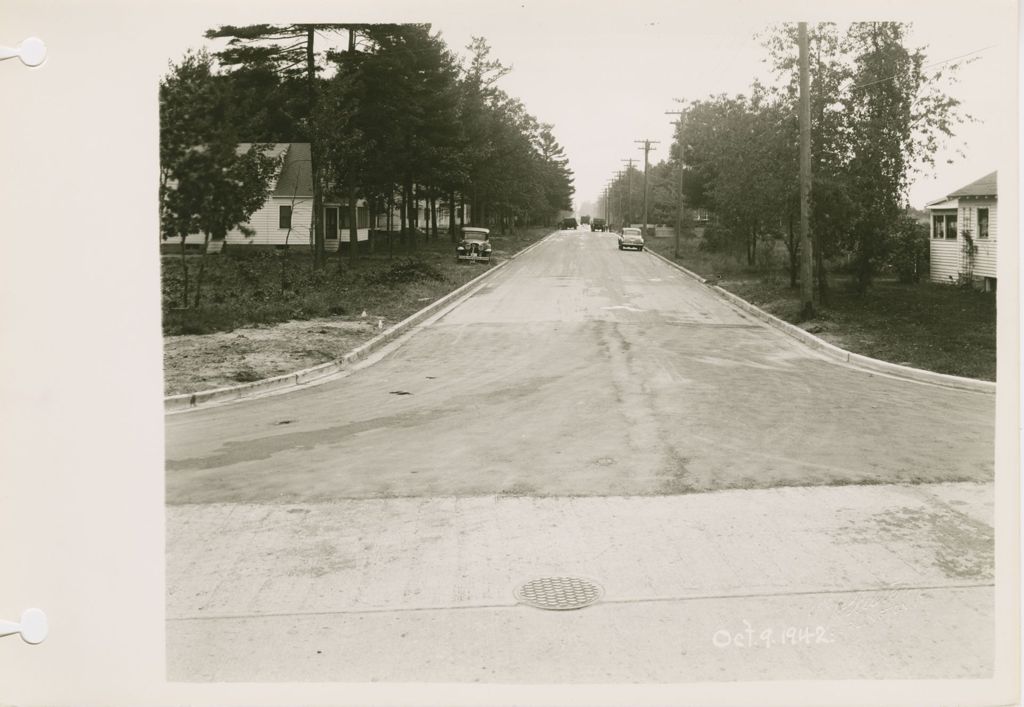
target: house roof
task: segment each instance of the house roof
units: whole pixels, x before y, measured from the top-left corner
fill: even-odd
[[[270,143],[266,152],[267,156],[277,159],[282,159],[281,170],[271,195],[276,197],[289,198],[309,198],[313,196],[310,155],[310,143]],[[251,149],[255,143],[240,143],[237,148],[237,152],[241,154]]]
[[[277,197],[289,198],[298,197],[313,197],[313,185],[311,167],[311,152],[309,143],[290,143],[285,155],[281,173],[274,191],[273,195]]]
[[[951,199],[961,197],[974,197],[997,196],[997,172],[993,172],[947,195],[947,198]]]
[[[958,203],[956,199],[940,198],[926,204],[925,208],[930,210],[945,209],[954,210],[958,208]]]

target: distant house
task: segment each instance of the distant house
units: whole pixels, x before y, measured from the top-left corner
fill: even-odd
[[[996,285],[997,239],[998,226],[997,205],[997,173],[993,172],[949,194],[944,198],[928,203],[926,207],[931,215],[930,268],[932,281],[946,283],[969,281],[979,283],[987,290],[994,290]]]
[[[210,241],[209,252],[219,252],[225,247],[282,248],[286,245],[294,246],[298,249],[311,247],[313,242],[312,221],[313,184],[311,174],[310,143],[274,143],[267,149],[267,155],[278,161],[279,166],[263,206],[251,215],[247,225],[254,233],[250,236],[237,229],[231,230],[224,239]],[[342,242],[349,242],[349,215],[346,199],[327,194],[324,198],[323,218],[326,250],[335,252]],[[357,203],[358,241],[365,241],[369,236],[369,214],[365,200],[359,199]],[[200,250],[205,240],[203,234],[194,234],[186,238],[186,249]],[[180,246],[180,239],[168,239],[162,243],[164,251],[175,252]],[[253,146],[250,142],[238,145],[238,152],[246,152]]]

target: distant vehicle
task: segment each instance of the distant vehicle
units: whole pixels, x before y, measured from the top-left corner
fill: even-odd
[[[632,227],[627,227],[622,229],[618,239],[618,246],[619,250],[623,250],[627,248],[632,248],[643,252],[644,246],[644,241],[641,229]]]
[[[489,228],[463,227],[461,240],[456,247],[456,261],[482,262],[488,263],[491,256],[491,245],[489,241]]]
[[[580,222],[583,225],[587,225],[591,223],[591,218],[589,215],[585,215],[581,217]]]
[[[568,218],[564,218],[561,223],[561,230],[575,230],[579,227],[576,220],[573,216]]]
[[[607,225],[605,219],[601,218],[594,218],[591,223],[591,230],[596,232],[597,231],[607,231]]]

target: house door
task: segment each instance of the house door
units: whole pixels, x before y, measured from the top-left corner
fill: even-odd
[[[329,240],[337,240],[338,236],[338,226],[339,220],[338,207],[332,207],[325,207],[325,237]]]

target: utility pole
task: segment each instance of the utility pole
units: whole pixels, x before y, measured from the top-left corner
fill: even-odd
[[[628,163],[627,174],[627,205],[624,223],[624,227],[631,225],[632,215],[632,186],[631,186],[634,158],[630,158],[627,160],[622,160],[620,161]]]
[[[643,219],[642,234],[646,238],[647,230],[647,223],[648,213],[647,209],[648,199],[647,189],[649,160],[648,159],[652,144],[657,144],[660,142],[647,139],[634,141],[634,142],[643,144],[644,156],[644,170],[643,193]]]
[[[806,320],[814,317],[812,265],[813,261],[812,246],[810,234],[811,151],[809,79],[807,23],[801,21],[798,26],[800,91],[799,96],[799,125],[800,153],[799,157],[800,189],[801,283],[801,319]]]
[[[685,124],[685,111],[666,111],[665,114],[678,115],[679,117],[674,123],[677,128],[677,133],[679,144],[679,155],[678,166],[679,170],[678,189],[678,202],[677,223],[675,231],[674,258],[680,258],[680,242],[684,219],[683,182],[684,171],[683,150],[683,132]]]
[[[613,181],[613,189],[617,195],[617,204],[615,216],[616,220],[623,218],[622,197],[622,190],[621,179],[623,172],[618,170]],[[611,230],[611,226],[609,223],[609,230]]]

